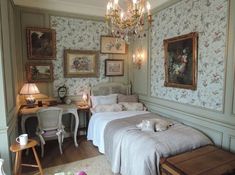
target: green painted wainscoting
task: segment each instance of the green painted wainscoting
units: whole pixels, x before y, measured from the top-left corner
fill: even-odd
[[[146,104],[149,110],[164,116],[180,121],[197,129],[203,132],[211,138],[215,144],[228,150],[235,152],[235,89],[234,85],[235,63],[235,35],[235,1],[231,0],[224,0],[220,1],[214,0],[209,3],[203,0],[191,1],[187,1],[187,4],[194,5],[195,8],[187,11],[186,1],[182,0],[173,0],[160,7],[153,10],[154,24],[153,28],[149,30],[147,39],[133,43],[131,49],[142,45],[147,51],[147,57],[141,69],[132,68],[130,76],[130,79],[133,83],[133,92],[140,95],[140,100]],[[185,103],[180,102],[180,95],[178,100],[172,99],[170,94],[179,95],[183,92],[187,94],[189,98],[194,93],[200,91],[203,87],[200,80],[205,77],[201,76],[201,72],[200,72],[197,86],[199,89],[195,91],[187,90],[180,90],[176,88],[166,88],[162,82],[157,80],[164,80],[164,50],[163,45],[160,45],[160,53],[154,44],[159,45],[158,41],[155,41],[157,32],[167,30],[170,22],[165,23],[165,28],[161,31],[161,19],[167,16],[167,15],[174,19],[174,14],[169,14],[173,11],[179,10],[183,10],[184,8],[183,16],[177,16],[178,20],[183,20],[184,22],[190,24],[188,30],[176,25],[176,33],[173,32],[174,28],[168,32],[166,38],[176,36],[182,33],[189,33],[195,31],[199,31],[199,41],[203,38],[203,34],[208,33],[207,37],[210,39],[212,37],[216,34],[215,32],[219,27],[215,27],[216,30],[209,33],[204,28],[203,23],[199,21],[193,21],[194,19],[189,17],[192,11],[200,9],[198,12],[202,22],[207,19],[203,17],[204,13],[208,15],[212,19],[211,23],[227,23],[224,32],[225,39],[220,44],[225,48],[221,48],[222,52],[221,56],[224,57],[219,67],[222,71],[218,72],[217,64],[210,64],[207,68],[212,70],[211,75],[215,72],[221,79],[221,84],[217,86],[220,94],[219,99],[214,99],[219,101],[221,108],[217,108],[216,106],[201,106],[200,103],[196,104],[190,101]],[[199,44],[199,49],[198,70],[203,71],[204,61],[217,60],[221,58],[213,57],[213,53],[208,52],[208,57],[204,57],[199,53],[202,53],[202,46]],[[211,104],[215,101],[211,101],[213,88],[207,90],[207,94],[211,94],[205,101],[205,103]],[[164,95],[160,94],[161,92],[156,90],[156,93],[153,93],[153,86],[157,87],[163,91]],[[210,10],[203,11],[210,5],[211,2],[215,6],[211,7],[212,14],[210,14]],[[224,16],[223,21],[218,22],[215,18],[219,18],[218,14]],[[213,83],[212,81],[208,81],[208,85],[209,83]],[[196,14],[194,18],[198,19]],[[216,11],[212,11],[214,7]],[[203,76],[211,76],[206,74]],[[152,69],[156,70],[155,73]],[[134,49],[131,50],[133,53]],[[159,68],[154,67],[155,65]]]

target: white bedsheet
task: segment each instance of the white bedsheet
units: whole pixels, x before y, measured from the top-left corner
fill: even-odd
[[[99,151],[100,152],[104,154],[105,153],[104,146],[104,131],[107,124],[111,121],[117,119],[129,117],[138,115],[143,114],[150,113],[147,111],[124,111],[120,112],[109,112],[97,113],[93,114],[89,122],[88,130],[87,139],[93,141],[93,144],[98,147]]]

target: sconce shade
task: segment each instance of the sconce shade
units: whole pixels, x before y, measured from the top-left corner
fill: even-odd
[[[36,84],[32,83],[25,83],[20,92],[21,95],[26,95],[39,94],[40,93],[38,88],[37,88]]]
[[[134,56],[132,56],[134,65],[136,65],[137,68],[140,69],[143,63],[145,55],[144,52],[143,48],[137,48],[136,52],[132,55]]]

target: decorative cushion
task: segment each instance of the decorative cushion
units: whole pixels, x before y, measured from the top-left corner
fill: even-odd
[[[120,102],[138,102],[138,96],[136,95],[128,95],[118,94],[118,98],[117,96],[118,100],[118,104]]]
[[[117,94],[110,94],[112,95],[102,96],[91,96],[91,98],[92,106],[95,107],[97,105],[114,104],[118,103],[117,102]]]
[[[92,110],[92,113],[105,112],[119,112],[123,110],[123,106],[120,104],[100,104],[102,105],[97,105],[93,108],[92,108],[91,112]]]
[[[138,103],[126,102],[119,102],[121,103],[117,103],[123,105],[125,111],[143,111],[144,109],[144,105],[142,103]]]

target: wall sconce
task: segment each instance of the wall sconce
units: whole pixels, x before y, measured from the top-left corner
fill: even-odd
[[[138,48],[136,52],[136,53],[133,54],[133,60],[134,66],[135,64],[137,68],[140,69],[142,64],[144,60],[144,50],[140,48]]]

